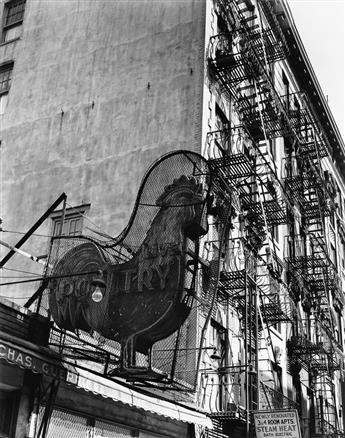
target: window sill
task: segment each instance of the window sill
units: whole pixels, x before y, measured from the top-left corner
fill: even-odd
[[[13,43],[19,40],[21,40],[21,37],[17,37],[10,40],[6,41],[0,43],[0,47],[5,45]]]

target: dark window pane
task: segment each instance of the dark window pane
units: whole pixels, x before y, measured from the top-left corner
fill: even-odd
[[[79,216],[66,216],[64,222],[62,233],[62,235],[76,235],[81,234],[82,230],[83,220],[82,222],[82,218],[79,214]],[[53,236],[57,236],[60,235],[61,225],[61,218],[57,219],[53,219]]]
[[[17,393],[13,391],[13,392],[0,391],[0,437],[12,436],[14,419],[16,415],[17,405]]]
[[[8,91],[10,87],[12,77],[13,65],[14,64],[10,64],[9,66],[4,67],[1,69],[0,70],[0,93],[3,93]]]
[[[12,2],[7,5],[6,6],[6,10],[5,27],[10,26],[16,23],[21,23],[23,20],[24,13],[25,7],[25,0],[17,0],[19,1]]]

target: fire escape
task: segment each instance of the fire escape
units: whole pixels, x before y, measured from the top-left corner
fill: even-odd
[[[231,359],[228,365],[227,385],[232,387],[230,400],[212,414],[216,429],[209,436],[228,436],[230,429],[239,435],[250,432],[252,423],[251,414],[254,410],[295,407],[294,402],[283,395],[280,377],[275,378],[271,363],[265,368],[262,363],[262,350],[272,350],[265,355],[264,363],[271,356],[277,369],[277,353],[271,341],[271,328],[277,324],[293,322],[294,306],[282,277],[283,264],[278,258],[272,234],[274,227],[288,222],[289,200],[278,177],[275,163],[270,154],[269,139],[289,135],[292,130],[283,102],[273,86],[270,74],[270,64],[285,57],[284,47],[276,38],[272,29],[263,29],[253,8],[247,6],[248,2],[218,1],[217,5],[218,11],[231,30],[212,37],[210,41],[209,64],[211,75],[216,79],[221,91],[231,98],[239,114],[238,123],[210,133],[207,139],[210,165],[219,176],[220,186],[227,187],[231,193],[232,201],[238,217],[240,237],[232,237],[230,231],[227,250],[220,276],[218,299],[237,311],[245,355],[239,360]]]
[[[292,290],[296,299],[301,299],[304,316],[295,321],[294,329],[295,333],[290,340],[289,349],[290,363],[295,378],[301,368],[309,374],[309,386],[312,397],[311,411],[310,434],[315,437],[327,434],[340,434],[334,383],[335,372],[342,369],[342,350],[338,330],[336,313],[342,314],[344,299],[335,261],[331,259],[328,241],[326,237],[327,223],[330,230],[330,219],[326,222],[326,217],[331,217],[335,209],[335,188],[329,175],[322,172],[320,160],[325,155],[325,146],[311,118],[304,118],[299,135],[300,141],[296,150],[291,150],[286,159],[286,172],[285,181],[286,187],[294,196],[301,213],[299,234],[294,226],[286,242],[286,261],[288,265]]]
[[[315,437],[327,433],[340,433],[334,387],[334,373],[341,368],[341,346],[336,336],[333,307],[342,312],[344,302],[337,270],[330,257],[326,239],[325,218],[333,213],[335,192],[331,177],[322,171],[321,161],[328,153],[325,141],[301,93],[280,95],[273,84],[271,72],[272,64],[285,58],[287,53],[285,41],[270,2],[259,1],[259,9],[254,7],[251,1],[217,0],[216,11],[224,24],[222,33],[210,38],[208,60],[210,77],[218,86],[219,92],[230,98],[239,116],[237,121],[207,135],[207,151],[210,165],[218,176],[219,188],[227,191],[238,216],[240,236],[233,237],[230,230],[227,250],[220,276],[218,300],[233,308],[237,313],[244,342],[244,358],[227,363],[226,385],[233,385],[231,403],[222,402],[217,411],[212,414],[215,426],[214,431],[209,431],[209,436],[226,437],[231,429],[233,436],[248,435],[252,426],[251,413],[259,409],[297,409],[302,417],[300,369],[308,371],[311,401],[310,416],[310,430]],[[279,323],[292,323],[293,335],[289,341],[290,371],[297,389],[295,402],[284,396],[279,375],[271,379],[277,364],[277,354],[272,345],[270,328]],[[283,182],[279,179],[275,161],[270,158],[270,140],[284,136],[286,157],[283,164]],[[278,258],[272,234],[275,226],[287,224],[289,236],[287,242],[288,254],[283,262]],[[260,360],[262,345],[265,341],[271,351],[273,369],[263,372]],[[267,29],[262,26],[262,11],[270,24]],[[283,266],[288,268],[286,279],[282,274]]]

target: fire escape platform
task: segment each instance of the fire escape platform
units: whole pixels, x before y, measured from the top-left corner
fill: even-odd
[[[225,156],[221,158],[209,160],[209,164],[212,170],[217,171],[222,174],[223,177],[232,180],[247,177],[253,174],[253,165],[245,154],[241,153]]]
[[[288,133],[288,131],[282,115],[279,110],[275,105],[273,98],[270,94],[264,97],[265,92],[261,91],[261,98],[255,95],[249,96],[242,94],[238,100],[238,104],[241,110],[243,117],[243,122],[247,127],[250,133],[255,140],[263,139],[263,133],[265,132],[268,137],[281,137]],[[259,104],[262,108],[259,112],[257,99],[259,100]]]
[[[321,256],[310,255],[308,256],[302,256],[291,258],[287,257],[285,260],[300,274],[307,276],[311,270],[320,269],[325,269],[329,266],[329,262],[326,258]],[[314,271],[312,275],[316,274]]]
[[[273,199],[269,200],[263,200],[262,203],[264,210],[265,215],[268,226],[273,226],[283,224],[287,222],[287,216],[284,202]],[[251,211],[252,213],[256,215],[260,222],[263,224],[265,223],[264,216],[262,211],[261,202],[251,202],[248,194],[246,197],[242,197],[242,204],[245,210]]]
[[[240,291],[244,291],[246,284],[247,279],[252,285],[256,285],[254,281],[251,281],[251,277],[248,276],[246,281],[246,274],[245,270],[237,270],[230,272],[222,271],[220,275],[219,286],[219,292],[223,295],[231,298],[238,295]]]
[[[235,85],[245,80],[248,76],[243,59],[241,54],[239,54],[228,52],[217,51],[215,59],[211,61],[218,74],[231,83]]]
[[[289,316],[290,311],[281,307],[279,302],[273,302],[277,297],[273,295],[270,298],[271,302],[265,304],[261,306],[261,310],[263,318],[265,322],[273,324],[279,322],[286,322],[288,323],[292,321],[292,316]]]

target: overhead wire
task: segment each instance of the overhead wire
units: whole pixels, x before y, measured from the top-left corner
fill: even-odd
[[[0,286],[14,285],[19,284],[32,282],[39,281],[49,280],[53,279],[68,278],[72,277],[79,276],[94,274],[98,274],[100,272],[97,270],[93,270],[95,271],[83,272],[76,273],[61,275],[45,276],[41,276],[33,279],[17,281],[18,282],[12,282],[0,283]]]
[[[23,235],[28,234],[25,232],[12,230],[8,230],[0,229],[0,232],[12,234],[16,234]],[[31,236],[39,237],[50,238],[54,237],[53,235],[45,234],[36,233],[32,233]]]
[[[31,298],[32,295],[26,296],[11,295],[4,294],[0,294],[0,297],[3,298],[12,298],[17,300],[19,299],[23,299],[27,300],[27,299]],[[48,291],[46,291],[41,294],[43,295],[48,295]]]
[[[29,279],[33,279],[37,277],[37,276],[24,275],[22,276],[13,276],[1,275],[0,273],[0,279],[6,278],[11,279],[9,278],[16,279],[22,279],[26,278]]]
[[[10,271],[23,273],[41,277],[43,275],[41,274],[35,273],[23,270],[12,268],[2,267],[1,269]]]

